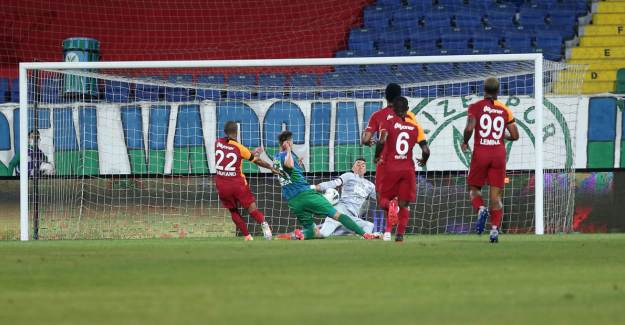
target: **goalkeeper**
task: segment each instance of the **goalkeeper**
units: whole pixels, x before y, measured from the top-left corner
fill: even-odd
[[[288,205],[290,209],[296,216],[303,229],[302,231],[297,230],[293,233],[296,240],[322,238],[319,233],[313,220],[313,215],[322,215],[330,217],[339,222],[345,227],[366,239],[374,239],[375,237],[371,233],[367,233],[348,216],[339,212],[327,201],[323,195],[311,189],[309,184],[303,174],[303,167],[297,156],[292,150],[292,133],[288,131],[281,132],[278,138],[282,151],[276,154],[274,160],[274,168],[282,172],[277,174],[282,190],[283,197],[288,201]]]
[[[311,187],[320,192],[324,192],[329,189],[334,189],[340,186],[342,187],[342,195],[336,207],[337,211],[348,216],[366,232],[369,233],[373,231],[374,225],[373,223],[360,218],[362,212],[367,210],[368,204],[368,199],[376,199],[375,185],[364,177],[366,170],[366,161],[362,158],[357,158],[352,167],[352,172],[348,172],[341,175],[336,179],[311,186]],[[345,235],[352,233],[351,231],[332,218],[326,217],[325,221],[320,227],[320,235],[323,237]]]

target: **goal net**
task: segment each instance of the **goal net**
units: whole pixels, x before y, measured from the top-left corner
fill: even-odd
[[[29,90],[22,100],[29,118],[19,120],[19,109],[12,115],[21,122],[12,135],[22,146],[21,175],[22,199],[29,199],[22,207],[22,239],[133,238],[236,236],[236,231],[227,210],[222,208],[214,185],[216,137],[223,137],[223,125],[230,120],[238,122],[240,142],[251,149],[262,148],[261,158],[270,161],[278,150],[277,133],[287,129],[293,132],[294,150],[303,160],[310,184],[326,181],[350,171],[355,158],[364,157],[367,162],[367,179],[374,180],[373,148],[360,145],[360,136],[371,114],[386,105],[383,90],[389,82],[397,82],[425,131],[432,153],[426,168],[417,168],[417,202],[411,205],[408,233],[419,234],[472,233],[477,215],[471,208],[466,181],[471,155],[460,150],[468,105],[481,98],[484,78],[498,76],[502,87],[499,99],[513,111],[520,131],[520,140],[506,144],[508,154],[502,230],[508,233],[569,232],[574,205],[574,184],[575,132],[584,67],[544,61],[537,55],[485,55],[479,56],[415,57],[241,61],[218,61],[32,64],[26,65],[20,82]],[[298,224],[282,196],[277,178],[245,161],[243,169],[260,210],[264,212],[274,233],[291,232]],[[384,229],[384,216],[373,201],[363,208],[363,218],[374,223],[376,230]],[[260,227],[249,217],[250,232],[260,234]],[[422,155],[417,147],[415,157]]]

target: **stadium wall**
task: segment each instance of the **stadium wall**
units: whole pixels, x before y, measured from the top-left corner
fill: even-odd
[[[214,171],[213,148],[215,138],[220,135],[226,120],[244,121],[241,131],[241,142],[252,149],[261,146],[266,149],[265,158],[269,160],[278,145],[276,136],[285,124],[293,132],[296,150],[304,159],[311,172],[348,171],[354,159],[361,156],[372,157],[372,149],[359,145],[359,137],[371,114],[385,103],[381,100],[313,101],[260,100],[256,101],[157,103],[144,102],[125,104],[43,104],[39,109],[38,129],[41,135],[40,147],[55,164],[58,175],[75,175],[79,172],[90,175],[147,174],[205,174]],[[575,150],[579,153],[595,153],[595,128],[594,115],[585,114],[589,99],[585,97],[556,97],[545,101],[546,113],[551,115],[543,130],[545,143],[565,147],[567,154],[566,158],[545,156],[546,168],[586,168],[594,160],[583,154],[574,155]],[[475,99],[469,96],[431,99],[409,98],[409,103],[425,130],[433,152],[446,152],[431,157],[429,170],[466,170],[471,156],[461,153],[460,146],[467,105]],[[533,159],[528,159],[533,144],[534,100],[525,96],[500,98],[514,111],[522,135],[520,140],[509,147],[509,169],[533,169]],[[0,104],[0,176],[12,176],[7,167],[19,145],[17,138],[19,127],[19,110],[16,104]],[[568,120],[576,115],[577,107],[581,107],[577,122]],[[146,159],[161,154],[165,155],[165,160]],[[256,171],[256,167],[246,163],[246,172]],[[79,152],[87,159],[76,159]],[[156,110],[161,114],[147,114]],[[33,121],[29,121],[29,128],[33,128]]]

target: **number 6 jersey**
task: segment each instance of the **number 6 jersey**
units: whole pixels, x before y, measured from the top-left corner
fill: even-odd
[[[484,99],[470,105],[468,109],[468,116],[476,119],[476,125],[474,135],[474,151],[486,151],[496,152],[501,151],[505,152],[504,139],[505,130],[507,125],[515,121],[511,110],[501,102],[497,100],[488,99]]]
[[[390,119],[386,120],[382,125],[380,129],[388,133],[381,156],[383,166],[387,170],[415,170],[415,166],[413,158],[413,149],[416,144],[426,140],[423,129],[417,124],[411,121],[407,121],[395,115]]]

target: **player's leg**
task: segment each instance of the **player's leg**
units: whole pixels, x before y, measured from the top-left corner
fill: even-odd
[[[329,217],[326,217],[324,221],[324,222],[319,229],[319,233],[322,237],[326,238],[333,235],[337,235],[336,232],[338,228],[342,228],[342,227],[341,223]]]
[[[398,223],[395,241],[398,242],[403,242],[404,236],[409,219],[410,212],[409,209],[409,202],[416,202],[416,176],[414,172],[415,171],[403,173],[396,187],[402,189],[402,191],[398,193],[398,203],[399,207],[398,218]]]
[[[502,193],[505,182],[505,154],[503,156],[496,160],[488,173],[488,180],[490,185],[489,198],[489,204],[491,219],[491,230],[489,238],[492,243],[498,242],[499,232],[503,215]]]
[[[386,223],[385,231],[383,237],[383,241],[390,241],[393,228],[398,222],[399,216],[399,208],[397,200],[397,196],[400,188],[397,184],[401,175],[401,173],[390,172],[386,171],[383,184],[381,184],[379,192],[381,197],[384,201],[389,203],[385,211]]]
[[[245,237],[245,240],[253,240],[252,236],[250,235],[245,222],[242,217],[239,213],[237,208],[233,208],[229,209],[231,216],[232,221],[234,222],[236,226],[241,232]]]
[[[348,216],[339,212],[318,192],[312,190],[301,193],[299,196],[305,195],[306,204],[305,208],[310,213],[328,216],[339,222],[348,229],[366,238],[370,237],[371,234],[366,234],[363,229],[359,226]]]
[[[304,239],[306,240],[311,239],[322,238],[319,233],[317,228],[314,222],[313,214],[310,210],[310,193],[316,193],[330,206],[329,202],[320,194],[319,195],[316,191],[310,190],[301,193],[294,197],[289,200],[288,205],[291,210],[296,216],[303,229],[301,231],[303,237],[299,239]]]
[[[375,183],[377,203],[378,207],[384,211],[386,219],[385,231],[385,235],[388,234],[388,240],[390,240],[390,237],[393,227],[397,222],[397,200],[392,198],[391,199],[384,197],[380,194],[384,181],[384,171],[381,165],[377,164],[376,167],[376,172]]]
[[[244,197],[240,199],[243,207],[247,207],[248,212],[250,216],[256,220],[260,224],[263,231],[264,238],[267,240],[272,240],[272,233],[269,225],[266,221],[264,215],[257,207],[254,197],[248,189],[249,194],[248,198]]]
[[[479,156],[474,153],[472,158],[468,176],[467,179],[467,183],[469,187],[469,193],[471,201],[471,204],[474,210],[478,215],[476,226],[476,231],[478,234],[482,234],[484,230],[486,221],[488,218],[488,209],[486,209],[481,190],[485,183],[487,178],[488,165],[484,163],[484,157]]]
[[[231,184],[216,182],[216,187],[219,199],[220,199],[222,207],[229,210],[231,218],[235,225],[241,232],[245,237],[246,240],[253,240],[247,228],[246,223],[238,211],[238,201],[236,195],[234,191],[235,187]]]
[[[356,218],[355,221],[366,233],[373,233],[374,227],[374,223],[364,220],[360,218]]]

